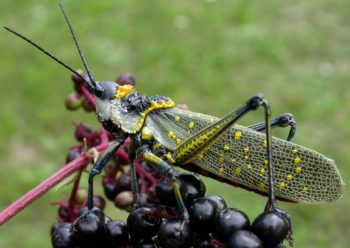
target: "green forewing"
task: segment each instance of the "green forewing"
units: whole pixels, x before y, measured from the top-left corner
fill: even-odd
[[[276,196],[291,201],[309,203],[328,203],[337,200],[341,195],[343,182],[334,161],[315,151],[273,136],[272,141],[272,162],[275,168],[274,180]],[[235,125],[191,161],[203,169],[236,183],[259,192],[267,192],[268,186],[268,175],[265,134],[239,125]],[[215,117],[175,108],[150,113],[146,120],[146,125],[152,130],[154,139],[172,151],[182,142],[190,138],[200,130],[219,120]]]

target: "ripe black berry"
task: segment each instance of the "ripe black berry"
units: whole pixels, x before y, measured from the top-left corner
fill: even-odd
[[[215,203],[208,199],[204,197],[202,197],[194,200],[192,204],[189,208],[190,221],[191,225],[196,231],[201,232],[209,232],[213,230],[216,213],[216,207]]]
[[[224,199],[221,197],[217,195],[208,195],[205,197],[211,200],[215,203],[217,208],[217,212],[219,212],[227,207],[227,205]]]
[[[126,246],[129,242],[129,236],[126,224],[124,222],[120,221],[111,221],[107,223],[106,228],[106,232],[107,238],[106,243],[108,247],[115,247]]]
[[[262,241],[253,233],[249,231],[245,230],[241,230],[234,233],[234,234],[229,237],[226,248],[263,248]]]
[[[53,248],[74,248],[74,246],[72,238],[71,227],[71,223],[63,223],[56,227],[52,235],[51,240]]]
[[[72,226],[72,231],[75,241],[78,246],[87,247],[95,247],[103,242],[105,235],[105,220],[102,211],[96,208],[92,208],[94,209],[88,211],[84,210],[81,211],[82,214],[75,220]]]
[[[272,245],[276,245],[282,242],[286,237],[289,231],[289,225],[285,217],[281,214],[275,211],[269,211],[261,214],[256,218],[252,224],[252,230],[260,239],[264,241],[265,244]]]
[[[181,219],[168,219],[161,224],[159,228],[158,235],[158,241],[160,246],[163,247],[171,248],[186,247],[190,247],[190,232],[188,222]]]
[[[155,190],[155,194],[159,201],[163,204],[169,206],[175,206],[178,204],[177,203],[172,185],[170,181],[170,179],[166,178],[166,179],[159,181],[156,186]],[[177,179],[176,178],[176,182],[180,190],[181,195],[183,196],[187,195],[187,189],[183,184],[181,180]]]
[[[225,209],[224,209],[218,213],[215,219],[215,237],[221,241],[226,242],[230,236],[231,235],[235,232],[239,230],[245,230],[249,229],[250,225],[250,222],[246,214],[241,211],[237,209],[231,208],[227,208]]]
[[[187,194],[183,196],[184,200],[186,204],[187,205],[191,204],[194,199],[199,197],[203,197],[205,195],[206,189],[206,188],[203,182],[199,176],[199,175],[192,173],[182,173],[176,177],[182,181],[182,185],[187,188]]]
[[[154,236],[157,234],[158,228],[161,222],[161,219],[156,217],[154,211],[150,208],[146,207],[142,207],[135,210],[131,213],[129,215],[127,219],[127,225],[132,242],[136,243],[137,242],[142,239],[149,238]]]

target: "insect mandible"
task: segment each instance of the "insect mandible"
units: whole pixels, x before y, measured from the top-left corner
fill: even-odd
[[[228,183],[268,196],[266,209],[276,210],[275,198],[285,201],[311,203],[330,203],[341,197],[343,181],[334,161],[317,152],[291,142],[295,133],[296,125],[292,114],[285,114],[272,119],[270,107],[268,101],[260,94],[253,96],[245,103],[222,119],[215,117],[178,108],[169,97],[161,96],[148,97],[139,95],[133,84],[118,85],[116,82],[108,81],[97,82],[94,78],[79,45],[71,24],[61,4],[60,7],[68,25],[74,41],[89,77],[82,77],[79,73],[35,43],[12,29],[5,27],[4,28],[29,43],[54,60],[81,78],[96,100],[96,112],[98,119],[104,128],[115,135],[116,141],[99,157],[89,175],[88,209],[93,208],[93,187],[94,177],[100,173],[105,165],[126,139],[130,138],[133,149],[129,154],[131,163],[137,156],[141,156],[148,162],[169,178],[172,184],[179,208],[185,220],[189,219],[188,214],[177,185],[173,171],[172,166],[179,166],[188,169],[190,163],[192,171],[219,179]],[[239,119],[247,113],[263,106],[265,122],[246,127],[235,124]],[[284,140],[270,136],[273,127],[290,127],[288,138]],[[133,190],[135,203],[137,206],[138,198],[135,169],[131,165],[133,178]]]

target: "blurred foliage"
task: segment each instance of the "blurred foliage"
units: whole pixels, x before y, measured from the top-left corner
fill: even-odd
[[[63,3],[71,19],[90,66],[97,79],[113,79],[122,72],[129,71],[136,77],[140,94],[169,96],[178,103],[187,103],[192,110],[222,117],[256,93],[261,91],[270,101],[274,115],[292,111],[298,123],[298,130],[295,142],[314,149],[331,157],[336,161],[346,183],[350,175],[349,137],[350,93],[350,23],[349,14],[350,2],[345,0],[279,1],[220,0],[172,1],[115,1],[105,0],[95,1],[65,0]],[[63,104],[64,98],[72,89],[69,72],[2,29],[0,37],[1,103],[0,120],[0,209],[4,208],[27,191],[49,176],[63,164],[68,147],[74,144],[71,120],[87,122],[96,127],[97,121],[92,114],[66,112]],[[82,64],[56,1],[44,1],[4,0],[0,2],[1,24],[11,27],[32,39],[75,68],[82,68]],[[348,247],[350,231],[350,192],[345,186],[343,198],[331,205],[279,204],[290,212],[294,226],[295,247]],[[51,191],[0,229],[0,247],[50,247],[49,229],[54,222],[57,209],[50,206],[50,202],[58,200],[69,189],[58,191]],[[229,205],[246,211],[252,219],[262,211],[266,199],[252,193],[208,180],[208,193],[219,193],[229,201]],[[241,123],[246,124],[262,121],[262,112],[258,111],[243,119]],[[115,218],[126,217],[111,206],[108,212]],[[273,134],[285,138],[287,130],[277,130]]]

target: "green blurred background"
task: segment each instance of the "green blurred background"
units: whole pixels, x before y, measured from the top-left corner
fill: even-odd
[[[187,103],[192,110],[222,117],[257,92],[262,92],[270,101],[274,116],[288,111],[294,114],[298,124],[298,130],[295,142],[314,149],[334,159],[339,167],[345,182],[349,183],[350,167],[349,143],[350,133],[350,34],[349,1],[343,0],[283,1],[210,0],[178,1],[106,1],[66,1],[62,1],[71,19],[90,66],[96,78],[113,80],[121,72],[130,71],[136,78],[138,88],[141,94],[153,95],[157,94],[169,96],[178,103]],[[63,164],[69,146],[74,144],[72,120],[89,123],[96,128],[97,122],[93,114],[66,111],[63,104],[66,95],[72,91],[70,73],[6,31],[0,30],[0,105],[0,209],[4,208],[27,191],[49,176]],[[1,0],[0,5],[0,23],[13,28],[29,37],[75,68],[83,68],[56,1]],[[329,205],[279,204],[290,213],[294,227],[295,247],[350,247],[350,191],[345,185],[343,197],[336,203]],[[49,205],[69,190],[68,188],[57,191],[51,191],[0,228],[0,247],[50,247],[49,229],[55,220],[57,208]],[[263,209],[266,199],[256,194],[207,180],[208,192],[221,194],[231,206],[247,212],[250,218],[257,216]],[[263,112],[259,111],[244,118],[241,123],[245,125],[261,121]],[[125,214],[117,212],[111,203],[107,212],[114,218],[125,218]],[[277,130],[274,135],[286,138],[287,130]]]

